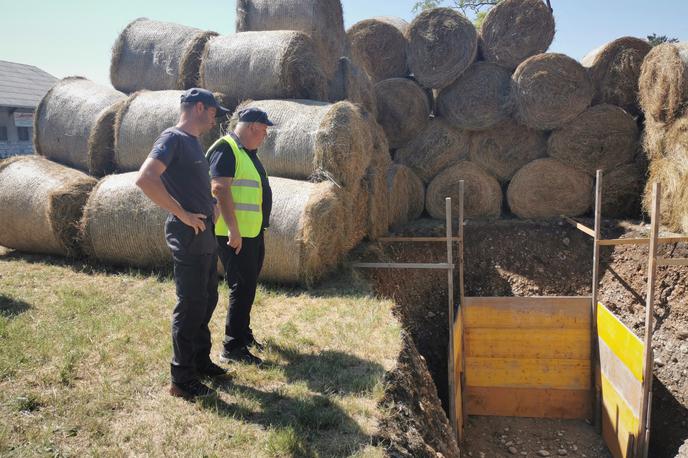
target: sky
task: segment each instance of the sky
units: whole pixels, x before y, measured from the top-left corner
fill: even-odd
[[[234,33],[235,0],[124,0],[108,1],[86,0],[0,0],[2,23],[0,30],[0,59],[37,66],[59,78],[74,75],[84,76],[102,84],[109,84],[109,65],[111,48],[120,31],[130,22],[139,17],[179,23],[224,34]],[[628,35],[643,38],[652,33],[688,40],[688,0],[551,0],[556,22],[556,35],[549,51],[564,53],[579,60],[589,51],[613,39]],[[366,0],[342,0],[345,28],[361,20],[376,16],[397,16],[411,21],[415,15],[412,11],[415,0],[376,1]]]

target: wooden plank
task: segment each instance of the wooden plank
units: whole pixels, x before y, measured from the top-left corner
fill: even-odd
[[[590,297],[563,297],[552,296],[548,297],[465,297],[464,324],[466,329],[479,327],[494,328],[584,328],[589,331],[591,326],[590,305]]]
[[[615,458],[625,458],[634,456],[633,446],[636,440],[640,424],[639,419],[633,415],[631,410],[624,400],[617,392],[606,377],[602,375],[601,380],[602,394],[602,436],[609,450]]]
[[[590,330],[581,328],[563,329],[483,328],[468,328],[465,334],[465,346],[466,356],[475,357],[518,358],[543,359],[585,359],[590,357],[592,340]]]
[[[590,418],[592,401],[590,390],[572,390],[490,387],[467,387],[466,392],[466,408],[469,415],[506,416],[544,418],[571,419],[585,419]]]
[[[466,356],[466,387],[516,387],[570,389],[591,389],[590,360],[553,359],[491,358]]]
[[[455,303],[454,282],[454,273],[453,269],[447,269],[448,298],[447,311],[448,327],[447,329],[449,337],[447,361],[448,365],[447,375],[448,379],[449,407],[449,411],[450,423],[456,439],[459,440],[459,434],[456,416],[456,396],[451,394],[456,393],[456,385],[454,367],[454,335],[453,331],[454,325],[454,307]],[[453,265],[453,248],[451,239],[452,235],[452,215],[451,198],[447,197],[445,199],[446,233],[447,265]]]
[[[379,237],[376,241],[389,243],[396,242],[445,242],[448,240],[447,237],[401,237],[392,236],[388,237]],[[452,237],[448,239],[454,242],[460,242],[460,237]]]
[[[601,237],[601,233],[602,185],[603,179],[601,170],[596,170],[596,177],[595,209],[594,220],[594,235],[592,277],[591,300],[591,317],[597,317],[596,311],[599,281],[600,247],[598,241]],[[594,412],[593,421],[597,434],[601,433],[601,391],[599,377],[599,369],[598,352],[596,346],[597,342],[595,340],[591,348],[590,358],[593,366],[591,373],[592,378],[591,382],[594,389]],[[596,321],[593,319],[591,323],[591,335],[597,336]]]
[[[598,306],[598,316],[597,320],[598,336],[610,349],[614,354],[631,372],[637,380],[643,381],[643,363],[644,345],[636,335],[629,329],[610,311],[601,303]]]
[[[602,246],[621,245],[626,245],[630,244],[637,245],[648,245],[650,240],[649,238],[622,238],[618,239],[608,239],[598,240],[598,244]],[[682,236],[677,237],[658,237],[657,242],[659,244],[671,244],[675,243],[688,242],[688,237]]]
[[[595,236],[594,230],[564,215],[561,215],[561,217],[576,228],[590,236],[593,237]]]
[[[688,266],[688,258],[657,258],[656,263],[659,266]]]
[[[446,263],[378,263],[358,262],[351,265],[356,268],[383,268],[406,269],[434,269],[443,270],[454,269],[454,266]]]

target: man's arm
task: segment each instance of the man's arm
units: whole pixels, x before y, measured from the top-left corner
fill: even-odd
[[[156,204],[174,215],[185,224],[193,228],[196,234],[205,230],[205,225],[204,221],[206,215],[187,212],[167,191],[160,177],[166,168],[165,164],[158,159],[148,158],[144,161],[141,167],[135,184]]]
[[[231,193],[231,185],[234,178],[224,177],[215,177],[211,179],[211,188],[213,196],[217,199],[220,212],[229,230],[228,239],[228,245],[235,249],[236,255],[240,252],[242,245],[242,241],[235,213],[235,207]]]

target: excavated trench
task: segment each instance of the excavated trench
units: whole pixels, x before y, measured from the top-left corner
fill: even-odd
[[[592,239],[564,222],[537,222],[514,220],[468,221],[465,227],[465,287],[467,296],[577,296],[590,294],[592,262]],[[688,436],[688,275],[675,267],[661,267],[657,274],[654,345],[655,369],[650,456],[660,458],[674,458]],[[447,411],[447,277],[445,271],[379,269],[363,273],[379,294],[393,299],[397,305],[396,312],[420,354],[426,362],[442,405]],[[609,456],[603,442],[590,425],[582,421],[487,417],[470,417],[466,427],[466,439],[461,446],[462,456],[548,456],[544,451],[554,456]],[[601,250],[600,300],[640,337],[643,331],[648,246],[625,245]],[[399,262],[446,262],[446,245],[441,243],[394,243],[372,243],[354,255],[365,261]],[[647,237],[647,226],[609,220],[603,223],[603,238]],[[446,231],[442,221],[418,220],[398,230],[396,236],[443,236]],[[685,244],[662,246],[658,254],[686,258],[688,251]],[[442,437],[436,430],[428,436]]]

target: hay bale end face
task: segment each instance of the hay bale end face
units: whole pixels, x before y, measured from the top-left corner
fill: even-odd
[[[302,32],[282,30],[263,32],[244,32],[213,38],[207,43],[200,68],[200,85],[210,91],[224,94],[224,102],[230,109],[246,99],[288,99],[292,98],[322,100],[326,100],[327,84],[312,38]]]
[[[377,107],[373,84],[368,74],[351,61],[348,57],[343,57],[339,59],[338,67],[335,76],[329,83],[329,88],[328,99],[332,102],[346,100],[362,107],[374,116],[377,114]]]
[[[593,105],[605,103],[617,105],[633,115],[641,114],[638,103],[638,83],[642,61],[651,48],[647,41],[632,37],[622,37],[606,44],[590,52],[581,61],[582,65],[588,69],[594,88]]]
[[[406,59],[406,52],[407,42],[405,36],[409,24],[401,18],[379,17],[360,21],[348,29],[347,36],[351,59],[370,75],[374,83],[390,78],[405,77],[409,74]]]
[[[400,164],[393,164],[388,168],[387,175],[387,182],[389,202],[389,222],[392,227],[399,226],[416,219],[420,217],[424,209],[425,191],[425,187],[420,179],[410,168]]]
[[[328,79],[333,75],[336,69],[338,59],[346,53],[347,41],[344,26],[342,6],[340,0],[237,0],[236,7],[236,32],[293,30],[302,32],[310,36],[314,43],[317,56]],[[306,96],[300,96],[304,98],[313,98]]]
[[[434,8],[422,12],[412,21],[407,32],[408,47],[407,52],[407,60],[410,71],[422,86],[429,88],[440,89],[450,84],[463,73],[476,58],[478,35],[476,29],[470,21],[457,12],[449,8]]]
[[[590,208],[592,201],[592,178],[586,174],[563,164],[555,159],[549,158],[542,158],[534,161],[526,165],[516,173],[510,183],[507,193],[508,204],[512,212],[520,218],[533,219],[554,218],[561,215],[576,216],[583,214]]]
[[[639,134],[636,122],[627,112],[620,108],[612,105],[604,104],[591,107],[572,120],[553,132],[549,138],[548,147],[548,154],[565,164],[592,175],[599,169],[610,172],[618,166],[632,162],[637,151]]]
[[[372,141],[371,123],[361,109],[346,101],[331,104],[309,100],[264,100],[248,102],[239,106],[232,119],[238,118],[238,110],[249,107],[258,107],[266,111],[275,125],[268,130],[268,136],[257,152],[271,176],[304,180],[333,180],[341,186],[354,188],[360,181],[371,160],[370,146]]]
[[[128,93],[145,89],[150,90],[160,90],[187,89],[198,85],[198,76],[201,56],[207,41],[218,33],[201,30],[173,23],[150,20],[146,18],[139,18],[127,25],[117,39],[113,47],[110,71],[111,84],[119,90]]]
[[[510,69],[514,69],[522,62],[531,56],[545,52],[553,40],[555,31],[555,21],[552,13],[542,0],[504,0],[492,8],[487,14],[481,26],[481,52],[484,60],[495,63]]]
[[[470,136],[468,132],[452,129],[443,118],[435,117],[430,120],[427,126],[418,136],[396,151],[394,158],[395,162],[409,166],[425,184],[429,184],[439,172],[460,161],[468,159],[470,147]]]
[[[464,211],[466,217],[479,218],[500,217],[502,202],[502,191],[499,182],[492,176],[479,166],[469,161],[462,161],[441,172],[435,177],[427,188],[426,197],[426,209],[431,217],[437,219],[444,219],[446,210],[445,197],[452,197],[452,214],[456,216],[459,211],[459,181],[464,180]]]
[[[81,237],[83,250],[90,257],[107,264],[143,267],[153,267],[171,264],[172,258],[165,239],[164,226],[168,213],[152,202],[135,184],[138,172],[131,172],[122,174],[110,175],[100,180],[88,199],[81,224]]]
[[[547,141],[546,136],[543,132],[528,128],[519,124],[512,120],[507,120],[487,130],[471,133],[470,160],[482,166],[502,182],[508,182],[518,170],[533,160],[545,157],[547,150]]]
[[[653,47],[645,58],[642,65],[639,82],[639,92],[640,104],[646,117],[657,123],[670,123],[688,112],[688,42],[680,43],[666,43]]]
[[[89,193],[96,184],[96,180],[78,171],[36,156],[21,156],[0,161],[0,245],[26,252],[75,256],[80,254],[78,243],[78,225]]]
[[[471,130],[481,130],[489,128],[498,123],[507,119],[511,113],[513,107],[510,96],[511,80],[511,71],[492,63],[484,62],[476,62],[469,67],[458,79],[439,93],[437,100],[437,113],[442,116],[456,128]]]
[[[625,218],[629,217],[634,218],[640,216],[640,203],[643,190],[643,182],[644,176],[639,166],[634,163],[629,163],[618,167],[610,172],[603,175],[603,186],[602,213],[603,217],[616,218]]]
[[[584,67],[574,60],[562,54],[546,53],[531,57],[520,64],[512,76],[512,92],[515,103],[515,116],[518,121],[532,128],[542,130],[549,130],[554,129],[571,120],[581,113],[590,105],[593,94],[593,88],[589,77]]]
[[[37,153],[57,162],[85,171],[89,171],[91,148],[95,151],[101,148],[106,148],[111,141],[102,142],[97,127],[105,112],[119,101],[124,99],[125,95],[109,87],[103,86],[81,77],[68,77],[56,83],[46,94],[37,107],[34,118],[34,145]]]
[[[392,78],[377,83],[374,88],[378,112],[377,120],[383,128],[391,148],[399,148],[414,138],[424,129],[428,122],[431,108],[428,96],[420,86],[412,80],[404,78]]]

